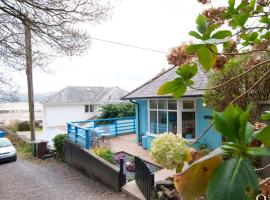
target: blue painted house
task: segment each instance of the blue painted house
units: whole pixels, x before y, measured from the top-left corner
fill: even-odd
[[[201,135],[201,134],[212,122],[213,115],[211,109],[205,106],[202,99],[203,91],[195,90],[188,88],[188,89],[183,97],[177,99],[170,95],[162,96],[157,95],[157,91],[162,84],[168,81],[175,79],[177,76],[175,72],[178,67],[172,67],[156,76],[144,84],[127,94],[122,99],[131,101],[136,105],[137,131],[136,129],[137,138],[137,142],[145,148],[150,149],[152,140],[159,134],[166,132],[178,133],[182,134],[183,137],[191,140]],[[220,134],[216,133],[215,129],[211,128],[196,144],[197,147],[203,144],[210,148],[215,148],[221,145],[222,138],[221,138]],[[205,87],[207,82],[207,76],[200,69],[198,73],[193,79],[194,83],[194,87],[201,88]]]

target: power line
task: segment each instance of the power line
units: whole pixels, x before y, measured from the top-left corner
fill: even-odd
[[[158,50],[142,47],[137,46],[129,44],[128,44],[117,42],[112,41],[103,39],[95,38],[96,37],[91,37],[92,40],[95,40],[108,43],[119,45],[131,48],[140,49],[140,50],[151,51],[157,53],[168,54],[168,52]]]

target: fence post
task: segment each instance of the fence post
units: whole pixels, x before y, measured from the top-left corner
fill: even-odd
[[[86,140],[85,143],[85,148],[88,149],[90,148],[90,131],[89,130],[85,130],[85,137],[86,135],[85,140]]]
[[[117,120],[116,118],[114,123],[115,127],[115,134],[118,135]]]
[[[70,140],[70,131],[71,127],[70,129],[71,125],[68,123],[67,122],[67,127],[68,137]]]
[[[78,133],[78,127],[75,126],[75,142],[77,145]]]

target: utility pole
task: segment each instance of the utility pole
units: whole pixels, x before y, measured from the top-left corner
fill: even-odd
[[[26,69],[27,80],[28,92],[28,99],[29,109],[30,123],[31,137],[31,141],[33,145],[32,152],[33,156],[35,156],[35,150],[34,146],[35,136],[35,124],[34,105],[33,87],[32,68],[32,53],[31,34],[31,26],[27,17],[25,17],[25,19],[23,22],[24,26],[25,44],[25,49]]]

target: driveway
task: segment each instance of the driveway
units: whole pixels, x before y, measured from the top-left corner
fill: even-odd
[[[28,160],[19,156],[18,160],[16,162],[0,164],[0,199],[3,200],[104,200],[108,199],[113,200],[125,200],[130,199],[122,193],[115,192],[109,188],[87,177],[64,163],[55,161],[45,162]]]

